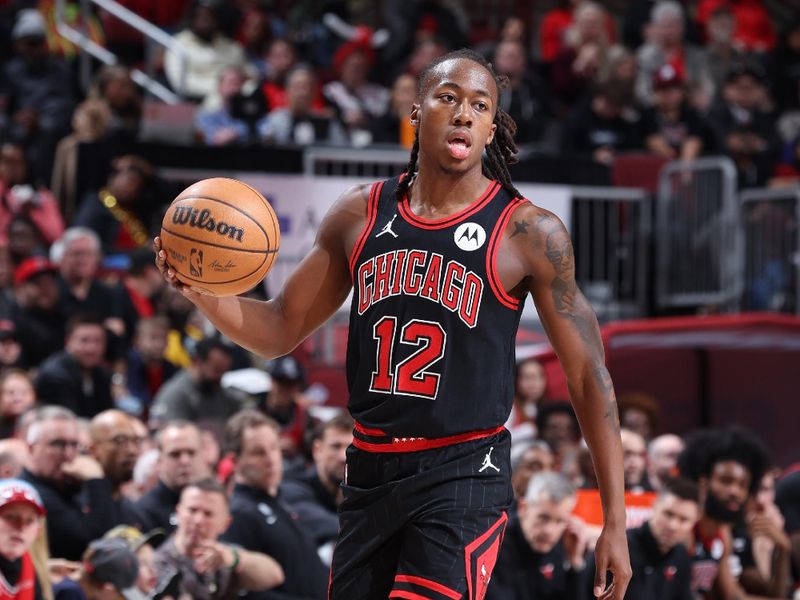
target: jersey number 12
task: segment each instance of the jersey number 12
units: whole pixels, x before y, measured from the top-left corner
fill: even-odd
[[[373,326],[373,337],[377,340],[376,359],[376,369],[372,374],[370,392],[412,396],[435,400],[438,393],[440,374],[428,371],[432,366],[443,357],[446,343],[446,333],[440,323],[415,319],[402,326],[399,342],[406,345],[417,346],[417,350],[399,363],[394,364],[393,353],[397,331],[397,318],[392,316],[385,316]]]

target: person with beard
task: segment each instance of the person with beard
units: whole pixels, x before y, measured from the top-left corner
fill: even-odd
[[[532,476],[524,497],[518,500],[518,517],[511,518],[487,591],[486,600],[584,600],[589,598],[585,553],[588,539],[585,525],[571,515],[577,498],[574,485],[561,473],[543,472]]]
[[[626,595],[626,600],[692,600],[691,577],[691,562],[685,544],[699,518],[699,492],[696,483],[682,478],[664,480],[659,494],[653,506],[653,512],[648,522],[637,528],[629,529],[627,533],[633,571],[633,577]]]
[[[718,598],[725,600],[735,600],[748,596],[737,578],[744,572],[755,568],[751,553],[747,548],[750,543],[745,531],[737,526],[743,523],[746,502],[756,491],[768,464],[767,455],[760,441],[742,429],[730,428],[725,430],[704,430],[688,436],[685,449],[678,458],[678,467],[681,475],[696,481],[699,485],[702,511],[690,537],[689,545],[692,568],[692,589],[697,599]]]
[[[352,443],[354,422],[350,415],[342,414],[329,420],[317,428],[311,448],[314,466],[297,479],[285,481],[281,488],[282,497],[297,512],[300,524],[314,540],[319,548],[334,543],[338,534],[338,506],[341,501],[340,486],[343,480],[346,461],[346,449]]]
[[[128,525],[139,525],[141,520],[132,502],[123,495],[123,486],[132,479],[134,467],[143,441],[134,428],[131,417],[119,410],[111,409],[100,413],[91,420],[89,427],[90,444],[88,453],[95,458],[103,469],[106,479],[111,483],[113,500],[116,508],[115,521]]]
[[[58,405],[39,409],[34,420],[27,429],[27,440],[30,451],[30,459],[20,478],[34,486],[39,493],[48,514],[47,529],[51,557],[79,560],[90,542],[118,524],[115,520],[116,509],[112,495],[112,487],[98,461],[92,456],[79,454],[79,435],[77,418],[71,411]]]
[[[201,434],[197,426],[190,422],[177,420],[166,423],[156,434],[156,440],[159,453],[158,466],[158,483],[136,502],[136,509],[142,521],[143,530],[163,529],[168,535],[176,526],[175,509],[182,489],[187,485],[208,475],[201,453]]]
[[[16,325],[16,335],[22,347],[22,354],[25,362],[20,366],[27,368],[40,365],[46,358],[62,349],[64,337],[64,319],[58,303],[59,291],[56,266],[43,257],[32,257],[22,262],[14,271],[13,300],[8,310],[8,318]]]
[[[151,422],[162,423],[172,420],[181,419],[193,422],[199,426],[216,433],[220,433],[226,420],[238,411],[242,406],[241,399],[230,391],[222,387],[220,383],[223,375],[232,368],[233,354],[230,346],[218,338],[206,338],[196,344],[191,366],[178,372],[161,387],[155,397],[150,414]]]
[[[101,321],[93,315],[76,315],[69,320],[66,327],[66,341],[64,350],[48,358],[39,368],[35,381],[37,397],[41,404],[57,404],[67,407],[80,417],[92,418],[100,412],[113,407],[111,392],[111,373],[103,366],[106,346],[106,332]]]

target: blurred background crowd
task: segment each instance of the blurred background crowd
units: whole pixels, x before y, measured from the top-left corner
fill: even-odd
[[[87,13],[67,1],[0,0],[0,477],[0,598],[262,598],[275,600],[324,599],[337,527],[336,511],[353,424],[338,398],[308,376],[307,349],[266,364],[229,343],[157,273],[150,245],[178,183],[164,175],[150,139],[174,136],[170,152],[194,157],[198,148],[410,148],[414,133],[406,117],[416,94],[416,76],[434,57],[469,45],[484,54],[508,81],[499,103],[517,121],[521,154],[610,168],[628,152],[644,153],[667,161],[725,154],[736,166],[739,186],[785,187],[800,183],[800,8],[788,0],[500,2],[494,9],[466,0],[388,0],[377,2],[126,0],[122,4],[179,43],[159,50],[111,13],[95,6]],[[800,580],[800,475],[790,464],[777,464],[761,441],[745,428],[670,431],[659,422],[671,409],[645,393],[619,395],[635,579],[629,599],[790,597]],[[534,358],[519,363],[514,409],[508,424],[514,439],[512,463],[516,504],[487,599],[586,598],[591,590],[591,550],[602,520],[591,461],[566,397],[550,397],[546,371]],[[58,33],[62,22],[117,58],[112,66],[84,60],[86,52]]]

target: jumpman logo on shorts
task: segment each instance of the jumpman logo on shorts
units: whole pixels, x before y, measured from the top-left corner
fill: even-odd
[[[397,216],[396,213],[392,218],[375,237],[380,237],[387,233],[391,235],[395,238],[399,237],[392,229],[393,223]]]
[[[488,468],[494,468],[499,474],[500,469],[495,465],[491,462],[491,456],[493,449],[491,446],[489,451],[486,455],[484,459],[483,463],[478,472],[482,472]]]

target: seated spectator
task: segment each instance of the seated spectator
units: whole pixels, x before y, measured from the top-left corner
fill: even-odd
[[[338,536],[338,506],[342,499],[340,487],[343,480],[346,461],[346,450],[353,440],[353,419],[348,415],[339,415],[318,427],[312,442],[313,467],[309,469],[298,478],[286,480],[281,487],[282,498],[297,512],[300,525],[320,548],[326,545],[333,546]]]
[[[137,416],[146,417],[154,398],[165,382],[178,372],[178,367],[164,358],[169,328],[167,319],[159,316],[142,319],[137,324],[133,346],[127,357],[125,372],[123,376],[126,395],[129,401],[135,401],[126,411]]]
[[[660,407],[656,399],[648,394],[633,392],[620,393],[617,399],[618,410],[622,426],[639,434],[648,442],[658,427],[658,419],[660,412]]]
[[[106,600],[110,598],[134,598],[132,589],[136,582],[139,570],[138,559],[122,539],[97,539],[91,543],[82,558],[81,567],[70,577],[66,577],[53,586],[55,600]]]
[[[136,502],[136,509],[140,516],[144,530],[161,529],[170,534],[175,528],[175,509],[181,492],[186,485],[208,476],[208,472],[202,460],[200,431],[195,425],[187,421],[173,421],[165,424],[156,435],[157,446],[159,452],[157,484]]]
[[[9,369],[0,376],[0,438],[14,437],[16,429],[16,422],[21,415],[31,409],[36,404],[36,394],[30,377],[25,371],[18,369]]]
[[[538,433],[542,441],[546,442],[553,452],[555,459],[555,464],[560,468],[562,459],[571,451],[577,449],[580,439],[580,431],[576,415],[569,402],[558,401],[545,404],[539,407],[536,422]]]
[[[686,447],[678,459],[680,474],[699,483],[701,494],[701,515],[688,544],[692,565],[692,590],[696,597],[707,598],[715,589],[725,598],[744,596],[745,592],[737,579],[742,572],[753,568],[752,563],[736,558],[737,553],[745,551],[750,542],[746,537],[739,536],[735,541],[731,528],[742,520],[748,498],[756,491],[768,463],[766,452],[760,442],[747,432],[739,429],[705,430],[688,436]]]
[[[756,186],[764,184],[772,174],[779,147],[779,141],[775,132],[772,116],[763,109],[768,92],[765,87],[763,70],[756,63],[744,63],[737,65],[729,72],[719,100],[709,112],[707,120],[719,151],[730,156],[738,166],[740,184]]]
[[[785,519],[784,528],[790,539],[792,550],[791,556],[793,573],[796,577],[800,570],[800,470],[795,470],[780,478],[776,484],[775,493],[775,501]]]
[[[142,113],[142,98],[140,90],[131,77],[130,71],[127,67],[119,65],[106,65],[101,68],[95,77],[89,97],[103,100],[109,108],[111,113],[111,118],[105,135],[114,138],[116,144],[127,144],[135,141],[138,134]]]
[[[133,418],[118,410],[111,409],[101,412],[91,419],[89,430],[90,440],[89,454],[95,458],[102,468],[106,478],[110,482],[115,511],[114,521],[129,525],[140,525],[140,519],[131,501],[123,495],[123,489],[132,479],[134,466],[139,455],[143,440],[137,434],[132,422]]]
[[[746,60],[746,55],[743,51],[742,45],[735,40],[734,33],[736,26],[735,16],[728,6],[724,5],[716,9],[709,17],[705,27],[706,47],[709,70],[714,86],[713,90],[721,90],[728,72],[734,65]]]
[[[534,598],[546,598],[554,600],[588,600],[587,585],[583,582],[587,563],[585,557],[588,537],[585,525],[571,514],[576,502],[576,490],[566,477],[557,473],[539,473],[531,479],[525,494],[518,501],[518,517],[510,520],[487,591],[486,600],[526,600]]]
[[[232,115],[232,101],[240,93],[247,79],[245,71],[240,66],[227,66],[220,72],[217,93],[219,97],[220,106],[213,110],[199,110],[196,116],[195,128],[203,143],[212,146],[223,146],[235,143],[245,143],[249,141],[251,134],[248,123]]]
[[[266,142],[277,144],[294,144],[303,146],[315,143],[344,144],[348,142],[346,132],[338,121],[328,115],[313,108],[313,100],[317,82],[312,68],[302,65],[295,66],[287,77],[287,107],[273,111],[266,116],[258,125],[259,136]]]
[[[84,316],[78,315],[70,319],[67,324],[64,350],[48,358],[41,366],[36,376],[35,383],[37,396],[41,404],[57,404],[68,408],[81,417],[90,418],[102,411],[113,408],[111,393],[111,374],[104,366],[104,358],[106,346],[106,333],[100,320],[93,316]]]
[[[100,99],[88,99],[77,106],[72,117],[72,126],[73,132],[59,141],[56,150],[51,184],[52,192],[59,200],[63,215],[67,220],[71,221],[79,202],[77,187],[79,150],[80,144],[91,144],[102,140],[106,134],[112,118],[111,110],[106,102]]]
[[[285,580],[275,591],[289,597],[324,598],[330,575],[317,555],[316,546],[278,498],[278,493],[283,477],[282,460],[278,435],[279,431],[277,423],[257,411],[245,410],[228,420],[225,431],[225,447],[234,459],[234,485],[230,507],[232,518],[230,525],[222,539],[251,551],[265,554],[274,558],[283,569]]]
[[[225,421],[242,408],[242,399],[231,391],[221,386],[222,376],[231,369],[233,360],[232,347],[217,338],[206,338],[196,344],[191,367],[181,370],[163,385],[155,397],[150,414],[151,421],[159,424],[173,420],[187,420],[220,434]]]
[[[536,419],[539,407],[545,398],[545,393],[547,386],[547,377],[544,367],[536,358],[531,357],[517,362],[515,372],[515,393],[511,411],[507,424],[512,436],[512,444],[533,440],[537,434]]]
[[[444,55],[447,51],[447,47],[439,38],[427,38],[417,42],[407,60],[405,72],[409,73],[417,80],[426,67],[436,59]]]
[[[46,358],[62,349],[64,342],[64,318],[59,305],[59,288],[56,267],[43,257],[33,257],[26,260],[17,267],[14,274],[14,299],[7,316],[15,323],[15,333],[22,347],[22,354],[25,361],[24,368],[38,367]]]
[[[30,454],[28,450],[28,446],[24,439],[16,438],[4,438],[0,440],[0,479],[9,479],[18,478],[21,474],[24,466],[30,458]]]
[[[31,554],[32,548],[42,528],[42,517],[47,513],[38,492],[27,482],[17,479],[1,479],[0,484],[0,587],[3,599],[16,600],[39,600],[43,599],[41,581],[37,574]]]
[[[218,541],[231,522],[231,514],[225,488],[214,479],[205,479],[188,485],[182,492],[177,508],[177,526],[173,534],[156,551],[154,558],[159,586],[168,581],[174,581],[175,597],[186,594],[194,600],[231,599],[243,591],[261,591],[281,585],[285,579],[281,566],[270,556]],[[168,584],[165,591],[174,592]]]
[[[60,237],[64,230],[64,223],[55,197],[44,186],[34,186],[29,176],[27,161],[23,146],[13,142],[5,142],[0,147],[0,244],[4,245],[8,243],[8,229],[13,216],[23,215],[29,218],[35,225],[43,241],[48,245]]]
[[[33,257],[47,256],[47,245],[38,226],[34,223],[28,215],[18,214],[12,217],[7,227],[8,252],[13,265],[19,265],[26,260]]]
[[[281,449],[286,460],[302,460],[303,448],[306,423],[305,399],[302,393],[305,386],[305,372],[302,366],[293,356],[288,355],[274,360],[270,367],[270,373],[272,380],[272,387],[266,397],[262,410],[265,414],[275,420],[281,426]]]
[[[598,163],[610,166],[620,152],[643,148],[643,142],[637,113],[628,107],[628,98],[625,88],[618,84],[609,82],[598,86],[589,100],[567,117],[563,125],[561,150],[564,154],[591,158]]]
[[[636,90],[637,99],[645,106],[652,104],[652,86],[656,72],[665,64],[670,64],[679,75],[687,82],[689,103],[699,109],[704,109],[709,105],[714,93],[708,67],[708,59],[704,50],[684,43],[684,15],[681,5],[673,0],[654,4],[650,17],[651,33],[649,41],[638,49],[637,54],[639,69]]]
[[[38,409],[35,419],[28,428],[27,439],[30,449],[30,460],[20,477],[32,484],[40,494],[48,514],[47,529],[51,557],[79,560],[90,541],[99,537],[109,529],[118,524],[114,519],[114,508],[111,486],[101,466],[93,457],[79,454],[79,435],[77,419],[71,411],[59,406],[51,406]]]
[[[743,587],[749,594],[762,594],[769,597],[786,598],[789,591],[790,575],[791,540],[784,529],[785,520],[775,501],[776,489],[775,484],[776,474],[775,470],[768,470],[761,479],[757,490],[748,503],[745,521],[751,544],[750,550],[753,563],[753,568],[742,573],[739,580]]]
[[[699,0],[697,7],[696,20],[701,26],[705,26],[711,15],[721,7],[727,7],[734,15],[736,22],[735,40],[748,52],[764,53],[773,49],[777,41],[777,36],[769,12],[763,2],[759,0]]]
[[[242,67],[246,66],[246,56],[241,46],[224,34],[220,27],[219,12],[221,3],[216,0],[197,0],[191,11],[188,28],[176,34],[174,38],[184,49],[182,55],[169,49],[165,55],[164,69],[168,80],[173,90],[185,97],[199,101],[214,91],[221,71],[227,65],[237,65]]]
[[[132,484],[127,490],[126,494],[133,502],[137,502],[149,492],[157,486],[159,479],[159,463],[160,453],[157,447],[146,449],[139,457],[134,468]]]
[[[512,473],[511,482],[515,497],[520,499],[524,496],[531,478],[538,473],[552,471],[554,466],[554,455],[548,444],[540,439],[512,447],[511,458]]]
[[[677,459],[684,447],[683,440],[678,436],[674,434],[665,434],[655,438],[650,441],[648,446],[647,467],[647,478],[654,491],[660,491],[664,481],[673,477],[677,471]]]
[[[693,597],[691,588],[692,570],[686,544],[691,535],[700,513],[698,488],[693,482],[683,479],[672,479],[665,482],[653,506],[653,511],[649,521],[639,527],[628,530],[627,536],[633,576],[625,598],[656,600],[689,600]]]
[[[10,369],[22,368],[28,363],[23,353],[23,349],[18,336],[14,322],[3,318],[0,322],[0,374]],[[2,425],[0,425],[0,430],[2,430]]]
[[[70,120],[74,104],[73,88],[69,68],[64,59],[50,54],[48,50],[45,20],[36,9],[19,10],[11,36],[14,44],[15,56],[3,64],[2,73],[8,88],[8,111],[11,117],[10,134],[18,141],[25,143],[30,151],[32,179],[46,181],[52,171],[52,161],[57,141],[69,131]]]
[[[520,41],[500,41],[496,48],[492,63],[496,72],[508,78],[508,85],[501,90],[498,99],[498,106],[509,114],[517,123],[517,131],[514,138],[518,145],[540,141],[544,137],[551,114],[548,97],[544,84],[538,77],[528,64],[525,48]]]
[[[669,159],[680,159],[687,162],[696,158],[703,152],[705,132],[703,124],[699,115],[684,102],[684,81],[671,65],[665,64],[656,73],[654,80],[653,95],[654,99],[653,106],[643,111],[643,132],[647,149],[653,154]]]
[[[102,253],[106,255],[123,253],[135,249],[150,246],[153,237],[160,232],[161,219],[159,201],[151,185],[153,174],[153,167],[145,159],[132,155],[126,155],[114,159],[106,185],[99,190],[88,193],[83,199],[73,222],[74,226],[87,228],[95,232],[100,239]]]
[[[626,490],[638,493],[648,491],[652,491],[652,488],[647,480],[646,473],[647,456],[645,438],[638,433],[624,428],[620,431],[623,451],[623,467],[625,486]]]
[[[373,143],[381,143],[398,144],[410,149],[413,144],[415,130],[410,121],[410,115],[412,106],[416,99],[417,87],[417,80],[409,74],[401,74],[395,80],[392,86],[389,107],[384,116],[370,119],[370,129]]]
[[[288,74],[297,63],[297,54],[294,45],[288,40],[284,38],[276,38],[268,45],[262,61],[255,63],[263,80],[261,87],[268,112],[287,106],[288,102],[286,94],[286,82]]]
[[[375,63],[375,55],[368,41],[355,40],[346,43],[339,48],[334,56],[333,63],[336,78],[323,86],[323,94],[326,100],[333,108],[338,118],[346,127],[354,141],[358,138],[353,136],[354,132],[366,130],[370,118],[382,117],[388,109],[390,93],[383,87],[368,81],[368,76]]]
[[[98,276],[102,254],[102,246],[100,238],[91,228],[77,227],[70,227],[51,249],[51,256],[59,268],[60,282],[59,306],[66,320],[77,314],[93,314],[102,319],[104,325],[115,337],[113,341],[115,346],[126,334],[126,324],[121,317],[122,309],[113,289],[99,280]]]
[[[554,98],[558,98],[561,114],[566,113],[571,108],[584,99],[602,64],[606,52],[610,44],[605,22],[607,14],[604,8],[595,2],[584,1],[575,9],[573,26],[569,30],[566,47],[559,52],[551,68],[551,80]]]
[[[140,598],[149,598],[158,592],[157,587],[158,582],[154,558],[154,547],[160,545],[166,536],[159,530],[154,530],[144,534],[137,528],[125,525],[121,525],[109,530],[102,539],[122,540],[135,555],[139,566],[135,587],[141,594]]]
[[[622,45],[615,45],[608,48],[595,80],[597,85],[617,85],[624,91],[624,96],[629,104],[633,104],[635,96],[635,85],[638,69],[635,55]]]

